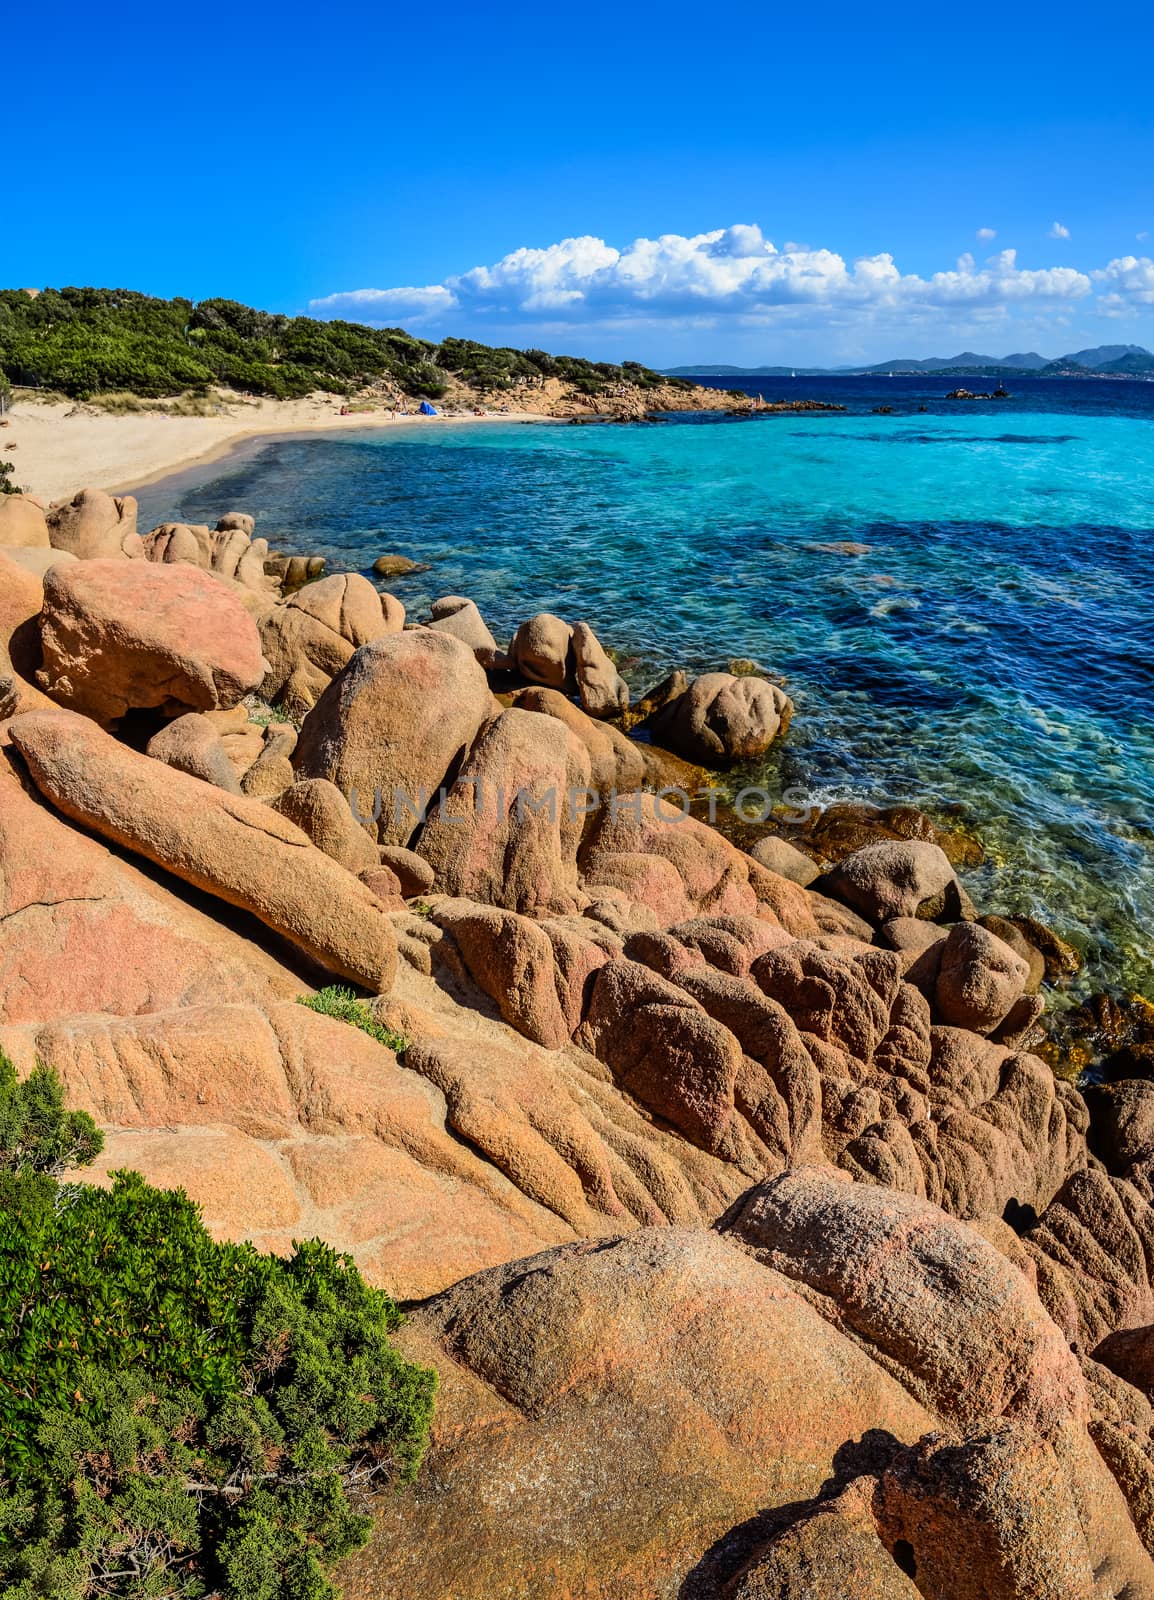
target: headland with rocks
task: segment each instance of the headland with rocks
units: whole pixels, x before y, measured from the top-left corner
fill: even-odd
[[[126,1166],[193,1196],[214,1233],[279,1251],[312,1234],[332,1242],[409,1307],[400,1343],[441,1375],[432,1447],[415,1488],[381,1499],[372,1541],[342,1572],[349,1600],[427,1597],[936,1600],[1136,1600],[1154,1591],[1154,1084],[1136,1075],[1081,1092],[1039,1056],[1047,990],[1070,955],[1050,929],[982,914],[958,877],[958,844],[917,814],[736,839],[694,810],[712,775],[786,737],[793,706],[783,686],[755,673],[674,674],[637,703],[590,621],[531,614],[503,645],[485,625],[483,597],[444,596],[420,619],[368,579],[269,551],[247,515],[139,530],[134,500],[90,489],[50,507],[16,496],[0,505],[0,1046],[24,1073],[43,1060],[108,1133],[92,1182]],[[361,990],[397,1048],[296,1002],[336,982]]]

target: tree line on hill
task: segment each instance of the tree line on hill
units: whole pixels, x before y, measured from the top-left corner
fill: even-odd
[[[297,398],[320,389],[346,394],[383,381],[411,397],[440,398],[454,378],[480,391],[503,391],[557,377],[582,394],[597,395],[623,383],[651,389],[670,381],[636,362],[613,364],[531,350],[490,347],[467,339],[422,340],[398,328],[374,328],[346,321],[328,321],[263,312],[226,299],[159,299],[129,290],[68,287],[41,291],[0,290],[0,382],[52,390],[80,400],[116,391],[157,398],[221,387],[275,398]]]

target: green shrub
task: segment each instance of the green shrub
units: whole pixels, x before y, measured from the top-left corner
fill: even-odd
[[[0,1588],[7,1600],[189,1600],[216,1594],[231,1600],[330,1600],[332,1565],[367,1538],[366,1491],[414,1477],[426,1441],[436,1375],[404,1361],[390,1342],[401,1316],[386,1294],[367,1286],[351,1260],[318,1241],[298,1244],[289,1260],[261,1255],[253,1246],[214,1243],[184,1192],[152,1189],[137,1173],[116,1172],[111,1189],[59,1184],[49,1176],[69,1138],[82,1159],[94,1142],[44,1073],[29,1096],[5,1072],[0,1099],[7,1163],[0,1213]]]
[[[297,1002],[316,1012],[356,1027],[377,1041],[397,1053],[403,1053],[410,1043],[406,1037],[376,1020],[367,1003],[357,997],[351,989],[341,986],[328,986],[319,991],[315,996],[300,996]]]
[[[267,313],[227,300],[163,300],[126,290],[66,287],[46,290],[34,298],[15,290],[0,291],[0,381],[55,389],[82,400],[116,391],[149,398],[204,393],[214,385],[280,398],[298,397],[318,389],[345,395],[371,383],[434,399],[446,393],[449,372],[478,389],[504,391],[551,376],[566,378],[591,395],[625,380],[649,389],[662,380],[637,362],[622,366],[450,338],[437,345],[399,330]]]
[[[0,1171],[10,1176],[28,1172],[56,1175],[73,1166],[89,1165],[103,1149],[103,1135],[87,1112],[65,1110],[62,1086],[54,1073],[38,1065],[24,1082],[18,1082],[14,1065],[0,1049]]]

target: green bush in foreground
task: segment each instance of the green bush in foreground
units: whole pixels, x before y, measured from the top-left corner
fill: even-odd
[[[379,1022],[373,1015],[367,1003],[357,998],[353,991],[346,987],[334,985],[321,989],[316,995],[299,997],[298,1003],[318,1013],[354,1026],[395,1052],[401,1053],[408,1047],[409,1041],[405,1036]]]
[[[352,1261],[316,1240],[298,1245],[288,1261],[262,1255],[250,1245],[214,1244],[184,1192],[152,1189],[137,1173],[117,1172],[111,1190],[61,1184],[50,1176],[69,1138],[80,1160],[95,1152],[84,1125],[70,1121],[47,1073],[29,1097],[5,1063],[0,1084],[0,1144],[6,1152],[0,1206],[0,1590],[7,1600],[94,1600],[98,1596],[185,1600],[214,1595],[246,1600],[329,1600],[331,1565],[366,1539],[365,1491],[416,1475],[432,1411],[436,1374],[404,1361],[390,1343],[401,1314],[385,1294],[366,1285]]]

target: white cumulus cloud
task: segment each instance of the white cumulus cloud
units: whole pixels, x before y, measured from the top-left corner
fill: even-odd
[[[976,237],[979,241],[986,242],[990,242],[996,238],[996,230],[988,227],[981,227],[976,232]]]
[[[1060,222],[1056,220],[1052,225],[1048,233],[1048,238],[1055,240],[1069,240],[1071,236],[1069,228]]]
[[[1108,312],[1124,311],[1132,308],[1154,306],[1154,259],[1147,256],[1139,257],[1129,255],[1112,260],[1105,268],[1094,272],[1093,277],[1102,289],[1098,297],[1098,304]]]
[[[927,276],[902,272],[889,252],[848,260],[832,250],[792,245],[780,250],[753,224],[740,224],[692,236],[673,234],[637,239],[621,250],[594,236],[569,238],[543,248],[518,248],[492,265],[475,267],[435,285],[346,291],[311,302],[311,312],[322,317],[342,317],[382,324],[404,317],[411,322],[443,322],[448,314],[473,324],[534,323],[718,322],[722,318],[763,325],[806,309],[828,315],[922,314],[945,308],[983,314],[1028,302],[1036,306],[1074,301],[1092,294],[1091,278],[1069,267],[1021,268],[1014,249],[1003,250],[979,265],[968,253],[951,268]]]

